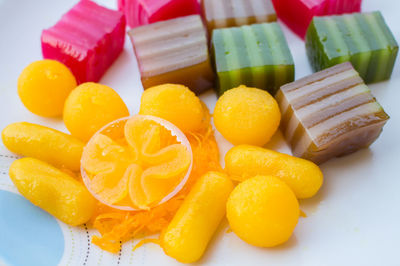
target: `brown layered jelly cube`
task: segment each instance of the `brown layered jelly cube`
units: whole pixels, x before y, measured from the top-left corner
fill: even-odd
[[[277,18],[274,7],[271,0],[202,0],[202,7],[208,30],[211,33],[213,29],[231,27],[246,25],[257,23],[271,22],[276,21]]]
[[[159,84],[170,83],[182,84],[188,87],[193,91],[198,94],[214,86],[214,76],[208,50],[206,30],[199,15],[192,15],[159,22],[135,28],[128,32],[132,42],[138,62],[141,75],[142,84],[145,89]]]
[[[377,139],[389,117],[373,96],[368,88],[350,63],[346,62],[316,73],[281,87],[276,96],[282,114],[281,129],[295,156],[310,160],[318,164],[325,162],[331,158],[345,155],[367,147]]]

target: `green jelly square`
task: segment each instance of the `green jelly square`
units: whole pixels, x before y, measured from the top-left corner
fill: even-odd
[[[212,36],[212,53],[218,78],[217,87],[218,94],[221,95],[226,91],[241,85],[263,89],[268,91],[273,95],[281,86],[294,80],[294,62],[285,38],[279,25],[274,22],[219,29],[214,30]]]
[[[311,65],[315,72],[345,62],[350,61],[354,67],[359,73],[366,83],[371,83],[386,80],[390,78],[398,52],[398,45],[380,12],[377,11],[368,13],[357,13],[338,16],[314,17],[307,31],[306,38],[306,48],[308,57]]]

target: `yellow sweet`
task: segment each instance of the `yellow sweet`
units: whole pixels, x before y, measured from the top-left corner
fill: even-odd
[[[186,174],[192,161],[192,157],[191,152],[188,148],[189,144],[184,145],[177,140],[177,134],[182,138],[187,139],[179,129],[172,125],[176,129],[170,128],[168,129],[161,124],[156,122],[151,116],[139,115],[131,118],[126,122],[124,129],[125,137],[131,148],[135,150],[139,151],[140,165],[143,172],[141,173],[140,180],[132,180],[130,183],[130,196],[133,203],[142,208],[145,206],[154,206],[172,192],[178,185]],[[140,193],[138,188],[131,188],[136,184],[140,184]],[[164,119],[160,119],[167,123]]]
[[[24,122],[19,122],[8,125],[2,132],[2,139],[5,146],[11,151],[17,154],[24,156],[36,158],[42,160],[60,168],[66,168],[75,171],[80,171],[80,161],[84,143],[72,136],[50,128],[35,124]]]
[[[144,91],[141,98],[141,102],[139,114],[146,115],[151,115],[163,118],[175,125],[184,132],[192,132],[197,131],[203,127],[203,121],[205,118],[205,112],[199,98],[191,91],[186,87],[182,85],[172,84],[165,84],[153,87],[152,87]]]
[[[315,195],[323,184],[323,175],[319,167],[312,162],[285,154],[270,150],[254,146],[246,145],[239,145],[228,151],[225,157],[225,169],[232,179],[239,181],[243,181],[256,175],[272,175],[280,178],[292,189],[298,199],[310,198]]]
[[[84,185],[69,175],[46,163],[36,159],[28,157],[14,161],[10,167],[9,175],[20,193],[34,204],[43,209],[67,224],[75,226],[87,222],[93,214],[96,206],[96,201],[86,189]]]
[[[129,174],[129,180],[128,187],[129,197],[133,205],[134,206],[140,209],[144,210],[148,210],[150,208],[144,203],[148,200],[142,188],[142,181],[141,176],[143,171],[141,167],[137,164],[133,164],[128,167],[126,172]]]
[[[100,134],[96,134],[85,147],[82,157],[82,165],[87,173],[93,176],[89,186],[92,192],[94,192],[100,200],[106,203],[113,204],[118,202],[128,195],[129,172],[126,170],[136,156],[130,152],[130,150],[118,144],[106,135]]]
[[[273,176],[256,176],[241,183],[235,188],[229,197],[227,204],[227,217],[232,230],[237,235],[243,240],[249,244],[261,247],[272,247],[286,242],[291,236],[298,221],[300,211],[298,202],[294,194],[288,186],[279,179]]]
[[[127,121],[124,127],[124,135],[126,140],[130,147],[138,153],[138,156],[143,163],[151,165],[157,164],[159,162],[151,162],[155,159],[154,156],[159,150],[173,144],[178,144],[176,137],[172,135],[170,131],[161,125],[155,122],[154,120],[146,118],[146,116],[139,115],[132,118]]]
[[[249,88],[243,85],[236,88],[226,91],[218,100],[215,107],[213,116],[215,125],[218,130],[227,140],[236,145],[241,144],[247,144],[261,146],[265,145],[276,131],[279,125],[281,116],[278,104],[274,98],[266,91],[254,88]]]
[[[105,135],[100,133],[95,135],[85,147],[82,156],[82,163],[86,171],[91,174],[96,175],[100,173],[109,173],[113,171],[117,168],[117,165],[127,166],[131,163],[131,159],[137,158],[135,154],[130,152],[127,148],[120,145],[113,140],[109,137]]]
[[[172,257],[181,262],[186,263],[191,263],[199,260],[202,256],[211,238],[215,232],[218,226],[225,214],[225,208],[227,199],[233,188],[233,185],[229,178],[224,174],[216,172],[208,172],[197,181],[187,196],[179,209],[165,231],[161,236],[161,245],[167,255]]]
[[[141,209],[148,210],[158,204],[172,194],[181,182],[187,174],[192,162],[192,157],[190,145],[182,132],[176,127],[165,120],[151,116],[136,115],[128,119],[119,120],[111,124],[93,136],[85,147],[82,157],[83,176],[85,183],[94,195],[105,204],[118,208],[133,210]],[[186,143],[181,143],[182,139],[186,140]]]
[[[151,160],[147,160],[147,162],[151,162],[152,166],[146,169],[143,173],[143,178],[166,179],[177,176],[186,171],[189,166],[191,161],[191,157],[188,150],[184,145],[180,144],[173,144],[158,151],[151,156]]]
[[[92,135],[105,125],[119,118],[129,116],[129,112],[125,104],[119,95],[111,88],[107,86],[95,83],[88,82],[80,85],[71,92],[65,103],[63,117],[65,125],[72,135],[84,141],[88,141]]]
[[[40,60],[32,63],[23,70],[18,79],[18,93],[22,102],[29,111],[38,115],[48,117],[54,117],[62,115],[64,103],[69,94],[77,85],[76,79],[68,68],[60,62],[52,60]]]

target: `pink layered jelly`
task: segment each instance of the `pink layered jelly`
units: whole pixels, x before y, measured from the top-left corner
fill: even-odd
[[[285,22],[294,32],[302,38],[304,38],[307,29],[311,21],[314,16],[321,16],[339,14],[357,12],[359,12],[361,8],[361,4],[362,0],[273,0],[276,12],[279,18]]]
[[[125,15],[128,25],[133,28],[139,26],[183,16],[191,15],[196,14],[200,14],[200,6],[198,0],[118,0],[118,7]]]
[[[70,68],[79,83],[91,81],[97,82],[116,59],[121,52],[123,48],[125,37],[125,19],[123,13],[118,11],[108,9],[88,0],[82,0],[69,11],[52,27],[43,31],[41,38],[43,58],[52,59],[60,61]]]

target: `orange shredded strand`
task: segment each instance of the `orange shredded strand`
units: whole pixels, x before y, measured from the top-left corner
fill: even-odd
[[[152,243],[160,245],[160,243],[159,239],[143,239],[139,241],[139,243],[134,246],[132,251],[134,251],[139,248],[145,244],[150,243]]]
[[[188,133],[187,137],[191,145],[193,154],[193,166],[191,174],[187,182],[181,191],[174,197],[170,200],[148,211],[132,212],[123,211],[114,209],[99,203],[98,207],[91,221],[93,228],[97,229],[101,235],[92,237],[92,243],[109,252],[116,253],[120,250],[120,241],[125,242],[141,235],[152,235],[160,232],[166,228],[196,180],[208,171],[223,171],[219,161],[219,151],[208,116],[207,119],[207,126],[202,132]],[[142,245],[148,242],[155,242],[148,240],[143,240],[137,245]]]

